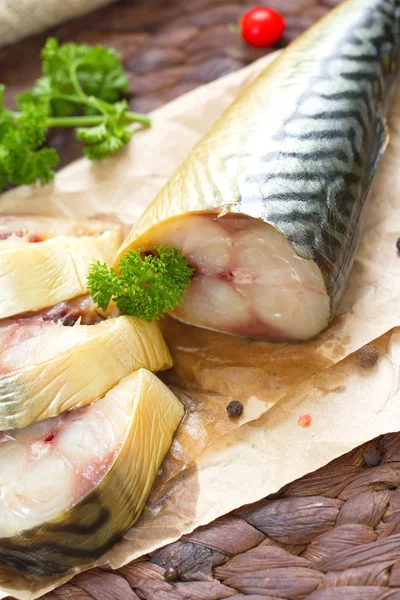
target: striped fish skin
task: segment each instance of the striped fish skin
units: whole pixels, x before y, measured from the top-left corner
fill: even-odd
[[[11,461],[15,474],[10,473],[10,489],[3,490],[2,506],[0,510],[0,560],[8,566],[36,577],[52,576],[64,573],[75,567],[84,565],[100,557],[134,524],[140,514],[162,461],[170,446],[173,435],[183,416],[183,406],[170,390],[154,375],[145,369],[141,369],[124,378],[105,398],[78,413],[64,415],[64,422],[84,421],[92,437],[87,442],[79,429],[61,442],[60,417],[40,424],[43,428],[37,440],[31,428],[20,430],[24,436],[15,442],[16,434],[12,432],[0,444],[0,461],[4,467]],[[40,461],[65,461],[66,476],[56,482],[56,501],[51,493],[53,483],[44,482],[48,491],[44,493],[37,487],[44,484],[32,482],[32,472]],[[26,502],[25,512],[5,517],[7,507],[11,514],[15,501],[19,511],[24,501],[14,489],[29,493],[23,478],[28,477],[39,496]],[[29,446],[27,454],[34,452],[33,461],[20,466],[13,457],[18,455],[17,441],[22,450]],[[98,426],[102,421],[92,419],[98,404],[105,423],[103,428]],[[93,462],[85,466],[84,452],[90,452]],[[13,444],[13,450],[4,456],[8,444]],[[78,446],[70,446],[77,435]],[[104,457],[104,464],[97,465]],[[46,444],[52,446],[46,451]]]
[[[271,130],[268,140],[268,149],[247,171],[245,180],[239,188],[241,210],[274,225],[290,240],[300,256],[314,259],[326,275],[328,290],[335,306],[343,292],[360,233],[361,216],[373,177],[388,140],[385,120],[400,65],[400,3],[396,0],[356,0],[338,9],[331,21],[315,29],[310,40],[310,51],[314,45],[317,64],[304,61],[297,65],[301,74],[295,74],[295,62],[286,69],[282,64],[283,90],[294,76],[294,85],[305,69],[306,84],[297,98],[294,86],[286,100],[291,108],[281,116],[279,126]],[[253,213],[253,205],[255,198],[263,204]],[[331,40],[333,31],[337,26],[339,37]]]
[[[321,271],[330,300],[330,318],[334,315],[348,278],[358,241],[369,189],[378,164],[388,142],[386,118],[400,66],[400,0],[348,0],[328,15],[287,48],[225,112],[191,152],[143,215],[121,247],[118,258],[130,248],[140,248],[145,251],[157,244],[157,232],[160,226],[185,215],[206,213],[244,215],[273,226],[289,240],[299,256],[315,262]]]

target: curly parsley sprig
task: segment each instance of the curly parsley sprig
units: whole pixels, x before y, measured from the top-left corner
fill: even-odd
[[[4,105],[5,85],[0,85],[0,189],[9,184],[31,184],[37,181],[47,184],[54,176],[53,168],[58,162],[59,158],[55,150],[45,146],[47,129],[55,127],[75,127],[77,138],[84,142],[83,151],[90,160],[100,160],[116,152],[130,141],[133,131],[129,124],[138,123],[144,126],[150,126],[150,119],[145,115],[129,112],[127,101],[120,98],[128,90],[128,80],[124,72],[120,57],[114,50],[103,46],[91,46],[84,44],[67,43],[60,46],[56,38],[49,38],[41,52],[43,76],[37,80],[32,90],[21,93],[17,98],[17,111],[8,110]]]
[[[149,321],[160,318],[167,310],[173,310],[182,302],[185,291],[189,285],[193,270],[188,264],[187,260],[180,254],[179,250],[163,245],[154,249],[157,255],[149,255],[142,258],[139,250],[135,251],[131,250],[118,262],[118,271],[99,263],[92,265],[88,277],[88,288],[95,302],[101,309],[106,310],[111,301],[115,302],[122,314],[137,316]]]

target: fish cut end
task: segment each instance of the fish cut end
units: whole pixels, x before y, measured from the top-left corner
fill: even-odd
[[[247,337],[277,341],[304,341],[312,338],[328,326],[331,314],[330,301],[322,273],[314,260],[300,257],[289,241],[272,225],[247,216],[229,213],[221,215],[214,212],[191,214],[162,222],[137,239],[132,235],[120,250],[119,257],[131,248],[147,252],[162,244],[166,244],[179,249],[194,269],[194,276],[181,304],[171,314],[174,318],[196,326]]]

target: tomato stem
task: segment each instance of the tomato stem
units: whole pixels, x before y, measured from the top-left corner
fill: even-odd
[[[233,23],[228,25],[228,30],[233,33],[238,34],[240,34],[241,29],[240,29],[239,25]]]

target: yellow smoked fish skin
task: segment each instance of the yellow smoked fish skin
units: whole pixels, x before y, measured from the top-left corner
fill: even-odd
[[[0,320],[26,312],[40,310],[87,293],[87,276],[90,265],[96,262],[111,264],[122,241],[121,229],[119,225],[97,221],[79,221],[41,217],[4,217],[0,218]],[[2,239],[2,236],[14,231],[19,235],[32,232],[42,240],[32,243],[18,236]]]
[[[108,319],[95,325],[84,326],[76,325],[72,328],[63,326],[52,327],[47,342],[45,337],[40,338],[40,343],[51,343],[51,351],[46,353],[45,358],[41,358],[40,351],[26,364],[13,370],[0,371],[0,431],[26,427],[33,423],[54,417],[66,411],[83,407],[99,399],[124,377],[133,371],[143,368],[156,372],[172,367],[172,359],[157,322],[150,323],[136,317],[121,316]],[[78,336],[74,335],[74,328],[78,328]]]

